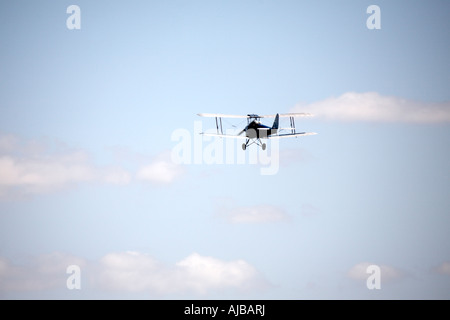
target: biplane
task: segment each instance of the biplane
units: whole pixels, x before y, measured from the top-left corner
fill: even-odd
[[[202,117],[214,117],[216,125],[217,133],[199,133],[205,135],[226,138],[245,139],[246,141],[242,145],[242,149],[246,150],[248,146],[255,144],[259,146],[264,150],[266,149],[266,143],[262,142],[261,139],[288,138],[317,134],[314,132],[296,132],[295,123],[295,117],[302,117],[313,116],[309,113],[291,113],[271,115],[263,115],[261,116],[256,114],[238,115],[215,114],[207,113],[199,113],[198,115]],[[222,118],[247,118],[247,126],[237,134],[224,134],[223,129]],[[279,128],[279,117],[288,117],[291,125],[287,128]],[[273,124],[271,127],[261,123],[260,119],[265,118],[272,118],[275,117]],[[286,129],[289,133],[279,133]]]

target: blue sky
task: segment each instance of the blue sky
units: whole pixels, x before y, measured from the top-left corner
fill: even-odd
[[[164,299],[168,298],[321,299],[448,299],[450,290],[449,180],[450,105],[448,1],[200,1],[57,1],[2,1],[0,9],[0,298],[115,298]],[[207,164],[204,158],[214,141],[200,138],[196,129],[214,129],[214,119],[197,117],[200,112],[228,114],[310,112],[316,116],[296,121],[298,129],[319,134],[298,139],[283,139],[270,150],[279,149],[279,165],[275,174],[261,175],[262,163]],[[174,132],[184,132],[191,145],[191,163],[178,163],[172,158],[179,141],[173,139]],[[381,290],[368,290],[366,267],[371,264],[381,267]],[[73,3],[81,8],[81,29],[68,30],[66,9]],[[68,265],[81,267],[81,290],[69,290],[66,285]],[[381,30],[367,29],[367,8],[374,3],[380,7]],[[223,123],[228,128],[245,126],[239,119],[229,119]],[[194,164],[195,148],[200,148],[201,164]],[[252,145],[245,156],[257,150]]]

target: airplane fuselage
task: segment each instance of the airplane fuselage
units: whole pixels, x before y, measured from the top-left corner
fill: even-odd
[[[270,136],[270,135],[277,134],[278,129],[273,128],[262,124],[258,121],[254,120],[247,126],[245,133],[246,131],[246,137],[250,139],[255,139],[266,138]]]

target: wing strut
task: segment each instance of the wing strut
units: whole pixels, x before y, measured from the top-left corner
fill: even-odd
[[[222,118],[217,116],[215,118],[216,124],[217,134],[219,134],[223,135],[223,133]],[[219,130],[220,127],[220,132]]]
[[[292,116],[290,116],[290,121],[291,131],[294,135],[295,131],[295,124],[294,117]]]

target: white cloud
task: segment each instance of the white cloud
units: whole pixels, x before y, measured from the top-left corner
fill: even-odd
[[[250,206],[240,206],[234,207],[224,206],[219,209],[219,215],[223,217],[228,221],[232,223],[266,223],[284,221],[289,220],[290,216],[286,213],[284,209],[273,205],[254,205]]]
[[[367,262],[363,262],[355,265],[347,272],[347,276],[351,279],[356,280],[367,280],[371,273],[367,273],[367,268],[371,265],[375,265],[379,266],[381,275],[381,282],[383,283],[398,279],[404,276],[404,273],[398,269],[391,266],[385,265],[381,265]]]
[[[102,257],[98,271],[98,284],[102,289],[130,292],[147,292],[151,294],[164,294],[193,292],[199,294],[205,294],[213,290],[222,289],[236,289],[240,290],[253,288],[263,283],[256,269],[243,260],[229,261],[224,261],[215,258],[202,256],[196,253],[190,255],[173,266],[164,265],[147,254],[136,252],[124,252],[122,253],[112,253]]]
[[[4,293],[22,291],[26,292],[56,289],[67,289],[66,284],[69,276],[66,272],[69,265],[76,265],[80,267],[82,286],[89,290],[128,293],[143,293],[155,296],[161,296],[169,294],[207,294],[215,291],[228,289],[242,291],[262,288],[266,286],[266,282],[253,266],[243,260],[226,261],[194,253],[181,260],[173,265],[167,265],[144,253],[129,251],[128,252],[112,253],[107,254],[98,261],[87,261],[81,258],[57,252],[38,256],[29,261],[18,265],[0,257],[0,293]]]
[[[334,97],[309,104],[297,104],[290,112],[307,112],[315,114],[318,117],[329,120],[346,121],[362,121],[385,122],[431,123],[446,123],[450,122],[450,101],[438,103],[434,102],[421,102],[390,96],[383,96],[375,92],[358,93],[352,92],[347,92],[338,97]]]
[[[182,175],[184,171],[180,165],[174,163],[171,159],[169,153],[163,153],[158,156],[150,163],[140,167],[136,175],[137,179],[144,181],[152,182],[156,183],[169,184]]]
[[[224,288],[249,289],[256,286],[259,277],[255,268],[243,260],[228,261],[224,261],[211,257],[207,257],[194,253],[176,264],[178,270],[183,276],[184,286],[188,289],[203,294],[210,290]]]

